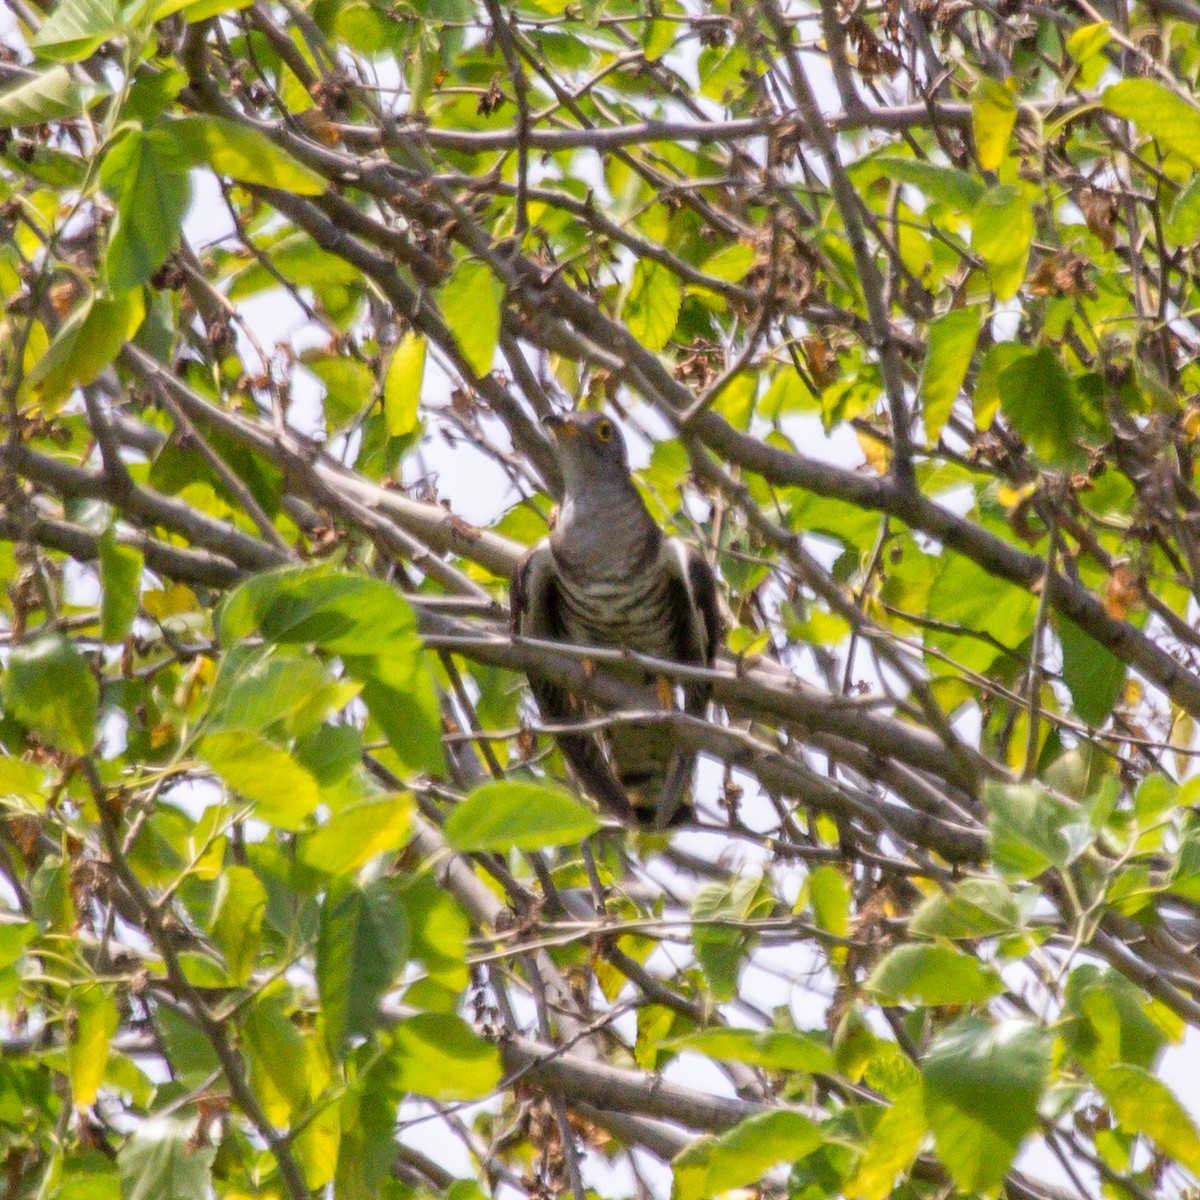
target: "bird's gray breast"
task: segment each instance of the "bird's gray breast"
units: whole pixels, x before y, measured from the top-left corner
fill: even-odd
[[[559,587],[559,616],[566,639],[580,644],[625,647],[655,656],[673,656],[670,571],[663,557],[664,537],[631,484],[618,477],[565,499],[550,541]]]
[[[559,578],[561,605],[560,613],[567,640],[586,645],[618,646],[659,657],[674,657],[670,580],[667,573],[656,561],[638,572],[619,576],[574,577],[563,571]]]

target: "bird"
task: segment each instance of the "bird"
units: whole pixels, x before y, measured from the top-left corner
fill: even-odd
[[[711,668],[722,634],[715,573],[699,551],[683,540],[665,534],[651,515],[633,481],[623,435],[609,416],[579,412],[545,418],[563,478],[562,498],[549,536],[527,550],[516,564],[510,582],[511,624],[515,635],[588,647],[625,648],[648,656]],[[556,736],[565,759],[581,786],[603,807],[642,826],[663,829],[684,817],[696,755],[678,748],[662,723],[615,723],[598,733],[563,733]],[[574,725],[598,715],[571,692],[530,671],[530,687],[544,722]],[[711,693],[708,682],[688,682],[682,688],[684,712],[703,718]],[[669,701],[671,686],[660,678],[658,695]]]

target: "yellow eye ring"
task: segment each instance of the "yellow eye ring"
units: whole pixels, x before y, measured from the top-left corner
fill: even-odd
[[[600,441],[607,443],[611,441],[615,432],[614,427],[610,421],[603,419],[596,424],[595,429],[596,435]]]

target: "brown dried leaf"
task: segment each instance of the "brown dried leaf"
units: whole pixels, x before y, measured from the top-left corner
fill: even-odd
[[[1103,602],[1107,615],[1116,620],[1124,620],[1130,611],[1143,605],[1140,581],[1130,567],[1124,564],[1119,564],[1110,576],[1106,584]]]
[[[1077,201],[1086,221],[1087,227],[1100,241],[1106,250],[1111,250],[1116,243],[1116,221],[1118,209],[1117,198],[1109,193],[1090,188],[1082,188],[1078,194]]]

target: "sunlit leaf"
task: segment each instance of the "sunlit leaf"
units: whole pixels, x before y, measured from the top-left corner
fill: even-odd
[[[973,213],[972,247],[984,259],[996,298],[1005,301],[1015,295],[1024,279],[1034,230],[1033,215],[1029,204],[1018,188],[1012,185],[1002,184],[991,188],[981,197]]]
[[[833,1055],[826,1045],[811,1036],[783,1031],[763,1032],[723,1027],[710,1027],[680,1040],[679,1047],[695,1050],[718,1060],[743,1062],[766,1069],[809,1072],[828,1072],[834,1069]]]
[[[137,331],[146,314],[141,289],[124,292],[110,299],[92,297],[84,301],[59,328],[47,352],[25,378],[24,387],[48,410],[57,409],[76,387],[90,383],[110,364],[122,347]]]
[[[581,841],[599,829],[601,825],[593,812],[559,788],[540,784],[512,781],[485,783],[476,788],[451,814],[446,825],[446,837],[451,846],[462,851],[503,850],[511,848],[534,850]]]
[[[703,1200],[742,1185],[757,1182],[770,1167],[781,1162],[793,1162],[816,1149],[823,1141],[821,1130],[812,1120],[795,1111],[774,1111],[751,1117],[719,1137],[705,1137],[686,1147],[672,1162],[676,1185],[672,1193],[674,1200]]]
[[[118,1027],[120,1015],[116,1004],[100,984],[86,984],[74,990],[72,1006],[74,1026],[68,1050],[72,1099],[77,1106],[88,1107],[95,1103],[98,1090],[104,1078],[111,1040]]]
[[[1200,1130],[1187,1110],[1166,1084],[1145,1068],[1131,1064],[1116,1064],[1096,1074],[1097,1085],[1121,1126],[1128,1131],[1145,1134],[1165,1153],[1191,1172],[1200,1174]]]
[[[233,730],[208,735],[197,745],[197,753],[236,794],[255,802],[256,815],[279,828],[296,830],[320,803],[320,792],[316,779],[285,750],[250,732]]]
[[[122,32],[123,24],[118,0],[61,0],[30,42],[42,57],[64,62],[74,62],[87,58],[106,41]]]
[[[1103,105],[1108,111],[1132,121],[1142,133],[1155,137],[1164,148],[1175,152],[1193,166],[1200,166],[1200,109],[1155,79],[1124,79],[1106,88],[1101,98]]]
[[[640,259],[635,266],[629,291],[624,304],[623,315],[630,333],[649,350],[658,351],[666,345],[677,324],[682,296],[681,284],[670,269],[651,259]]]
[[[927,1131],[927,1126],[921,1089],[914,1086],[901,1094],[881,1117],[854,1174],[844,1188],[845,1200],[883,1200],[892,1195],[897,1177],[911,1166],[917,1155]]]
[[[377,799],[367,800],[337,813],[304,840],[300,853],[301,859],[307,864],[330,875],[345,875],[357,869],[379,854],[399,849],[407,840],[415,805],[411,795],[403,794]]]
[[[485,1097],[495,1089],[504,1073],[497,1048],[479,1037],[462,1018],[452,1014],[424,1013],[401,1021],[392,1032],[390,1040],[397,1067],[401,1086],[417,1095],[439,1100],[465,1100]]]
[[[977,155],[981,166],[986,170],[997,170],[1003,160],[1016,119],[1017,109],[1013,88],[987,76],[982,76],[972,94],[972,126]]]
[[[504,287],[485,263],[468,260],[459,264],[442,290],[440,296],[444,318],[469,366],[477,376],[485,376],[491,371],[499,336]]]
[[[0,129],[40,124],[76,116],[83,112],[90,100],[101,93],[99,89],[82,86],[73,79],[69,70],[63,66],[55,66],[0,92]]]
[[[410,334],[405,336],[397,345],[392,354],[383,383],[383,402],[388,432],[391,437],[403,437],[417,428],[420,398],[425,364],[426,344],[424,339]]]
[[[962,309],[950,312],[931,324],[921,390],[924,402],[924,418],[926,437],[935,443],[946,421],[966,375],[981,326],[982,315],[977,309]]]
[[[957,939],[972,939],[1013,932],[1020,924],[1020,911],[1007,885],[1001,880],[981,878],[963,880],[955,884],[950,893],[937,892],[921,903],[909,918],[908,927],[910,933],[921,936]]]
[[[225,869],[218,878],[216,899],[210,928],[216,943],[224,955],[230,977],[235,983],[244,984],[250,978],[262,941],[262,930],[267,901],[266,889],[252,870],[244,866],[234,865]]]
[[[172,122],[161,131],[177,143],[181,154],[194,166],[207,166],[219,174],[226,175],[241,182],[279,189],[301,195],[319,195],[326,188],[326,181],[316,172],[305,166],[256,129],[226,118],[206,115],[185,117]]]

